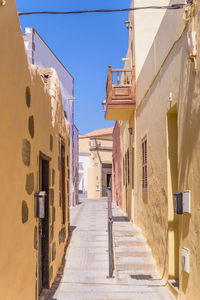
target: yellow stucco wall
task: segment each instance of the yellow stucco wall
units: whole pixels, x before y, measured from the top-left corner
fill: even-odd
[[[4,7],[0,6],[0,42],[1,46],[0,65],[0,108],[0,166],[1,190],[0,213],[0,242],[1,248],[0,265],[1,269],[0,284],[0,299],[17,300],[37,299],[38,253],[36,246],[38,242],[38,220],[34,215],[34,193],[39,191],[39,155],[40,151],[50,158],[50,191],[52,204],[49,208],[50,237],[49,256],[50,286],[54,280],[62,259],[65,244],[68,234],[68,196],[66,184],[66,201],[67,217],[66,224],[62,226],[62,210],[59,204],[60,194],[59,183],[60,179],[59,146],[59,136],[65,141],[66,155],[69,155],[69,129],[64,117],[61,96],[58,88],[55,94],[50,95],[45,87],[40,74],[36,68],[28,65],[22,34],[16,9],[15,1],[7,1]],[[33,178],[31,187],[27,188],[29,175]],[[22,217],[24,213],[22,202],[25,206],[25,211],[29,213],[24,220]],[[52,247],[56,247],[56,254],[52,262]],[[30,87],[30,98],[26,96],[27,87]],[[66,166],[66,180],[68,171]],[[55,221],[53,218],[55,208]],[[53,178],[55,173],[55,183]]]
[[[200,226],[199,212],[199,196],[200,192],[199,175],[200,157],[199,159],[200,139],[199,112],[199,55],[197,59],[197,72],[195,76],[195,64],[188,58],[186,45],[187,43],[187,32],[193,30],[197,32],[197,41],[199,41],[200,26],[198,20],[200,12],[197,7],[194,19],[185,24],[182,11],[166,12],[139,76],[137,80],[136,137],[136,171],[137,175],[135,187],[135,218],[137,223],[142,229],[151,247],[160,274],[166,279],[175,277],[179,279],[180,285],[178,299],[185,299],[196,300],[200,298],[200,293],[198,287],[200,276],[199,230]],[[173,212],[173,192],[183,192],[191,189],[192,201],[192,215],[185,213],[181,216],[176,216]],[[148,185],[147,193],[142,192],[142,138],[147,135],[147,151]],[[183,271],[181,256],[182,247],[188,248],[190,252],[190,275]],[[172,94],[172,102],[168,101]],[[175,157],[177,143],[177,159]],[[185,25],[187,26],[185,32],[183,32]],[[177,162],[177,172],[175,167]]]
[[[133,27],[129,29],[129,47],[127,53],[128,59],[123,67],[130,68],[132,63],[136,65],[136,99],[137,105],[135,115],[129,120],[120,122],[120,130],[122,161],[122,171],[123,169],[123,159],[127,150],[134,147],[134,185],[131,192],[129,186],[122,182],[123,206],[123,211],[141,227],[152,250],[153,255],[156,261],[158,270],[165,280],[174,278],[179,279],[179,286],[178,299],[195,300],[200,299],[198,284],[200,277],[200,255],[199,248],[200,234],[199,203],[198,199],[200,192],[199,176],[200,162],[199,154],[200,138],[199,113],[200,109],[199,98],[200,91],[199,84],[200,63],[199,54],[200,26],[198,21],[200,13],[199,6],[195,6],[193,17],[186,22],[184,16],[184,10],[168,11],[158,13],[153,11],[143,12],[131,12],[129,18]],[[179,216],[174,213],[174,206],[173,193],[186,191],[191,190],[191,214],[185,213]],[[147,159],[148,185],[147,192],[142,191],[142,139],[147,136]],[[198,54],[196,60],[196,72],[194,60],[188,59],[187,34],[187,33],[194,30],[197,34],[197,44]],[[189,249],[190,273],[186,273],[183,269],[181,258],[183,246]],[[133,128],[134,136],[130,137],[128,130],[129,126]],[[142,4],[134,1],[135,7]],[[165,3],[173,4],[175,1],[166,1]],[[154,26],[149,26],[150,22]]]

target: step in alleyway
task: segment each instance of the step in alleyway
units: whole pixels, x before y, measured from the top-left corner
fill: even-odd
[[[58,285],[47,299],[66,300],[102,300],[106,299],[113,300],[170,300],[175,299],[164,284],[157,273],[155,268],[155,264],[152,258],[150,250],[140,230],[136,225],[129,222],[120,210],[113,204],[113,212],[114,220],[113,227],[114,249],[114,255],[115,265],[114,278],[107,278],[108,274],[108,247],[107,224],[107,198],[101,198],[99,199],[84,199],[80,205],[71,209],[71,230],[73,231],[66,255],[66,261],[61,279]]]

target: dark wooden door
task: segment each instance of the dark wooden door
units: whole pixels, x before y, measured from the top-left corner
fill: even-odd
[[[40,162],[40,190],[45,191],[46,191],[45,204],[45,218],[39,220],[39,235],[38,256],[38,293],[40,294],[43,288],[48,288],[49,286],[49,161],[47,160],[41,159]]]
[[[65,177],[65,147],[63,143],[61,146],[61,177],[62,195],[61,193],[62,197],[62,223],[65,224],[66,222],[66,196],[65,183],[66,185],[65,180],[66,180]]]

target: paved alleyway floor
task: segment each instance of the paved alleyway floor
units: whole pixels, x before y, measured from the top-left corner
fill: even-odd
[[[101,198],[99,199],[86,199],[79,205],[71,209],[71,229],[73,230],[71,240],[68,247],[66,255],[66,262],[61,280],[57,289],[54,294],[52,299],[63,300],[102,300],[106,299],[113,300],[160,300],[170,300],[175,299],[161,280],[156,272],[155,265],[151,255],[151,252],[140,230],[136,225],[129,222],[119,209],[113,204],[113,210],[114,222],[113,226],[114,244],[114,255],[115,265],[114,278],[107,278],[108,274],[108,244],[107,221],[107,198]]]

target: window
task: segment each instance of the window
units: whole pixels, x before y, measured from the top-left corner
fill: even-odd
[[[127,180],[128,186],[130,183],[130,161],[129,152],[129,148],[127,151]]]
[[[123,157],[123,185],[125,185],[125,159]]]
[[[134,189],[134,148],[132,148],[132,189]]]
[[[147,137],[145,136],[142,141],[142,187],[145,192],[147,189]]]

